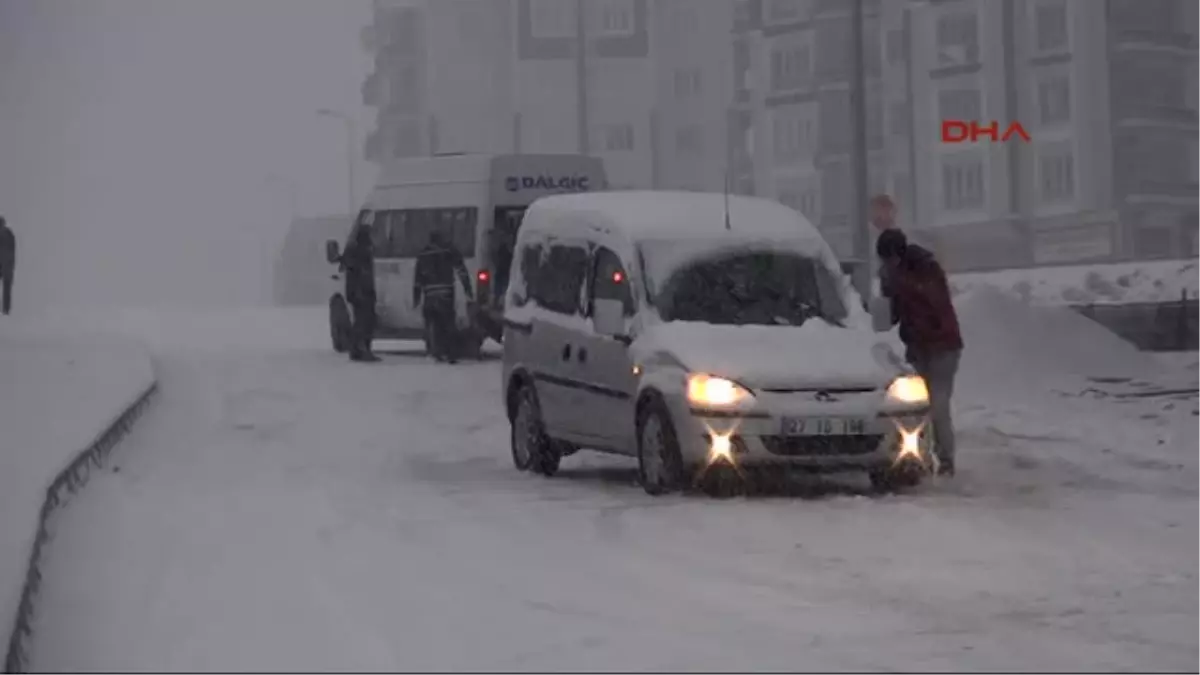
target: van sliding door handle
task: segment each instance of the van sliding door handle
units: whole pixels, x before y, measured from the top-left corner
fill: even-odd
[[[571,357],[571,352],[572,350],[571,345],[568,344],[563,347],[561,356],[563,361],[568,361]]]
[[[588,353],[586,349],[581,347],[577,352],[577,360],[581,363],[587,363]]]

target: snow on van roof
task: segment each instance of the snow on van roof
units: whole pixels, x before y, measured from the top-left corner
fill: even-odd
[[[659,240],[709,238],[737,241],[753,238],[824,241],[818,231],[803,215],[781,204],[766,199],[736,195],[728,195],[728,205],[730,229],[726,229],[726,196],[722,194],[679,191],[614,191],[550,196],[536,201],[531,208],[546,217],[528,219],[527,224],[538,230],[563,227],[563,223],[553,217],[557,214],[587,214],[588,227],[608,230],[637,242]]]

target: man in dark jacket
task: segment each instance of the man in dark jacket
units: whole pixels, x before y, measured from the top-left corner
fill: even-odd
[[[443,233],[435,231],[430,237],[429,243],[418,256],[414,272],[413,305],[421,307],[425,329],[427,349],[436,360],[454,363],[458,360],[456,339],[457,333],[455,281],[461,282],[467,298],[473,300],[469,279],[462,254]]]
[[[939,462],[939,473],[953,476],[955,465],[955,443],[951,410],[951,399],[961,354],[964,346],[946,275],[929,250],[908,242],[903,232],[897,229],[888,229],[881,233],[875,247],[887,282],[887,291],[891,304],[893,323],[899,323],[899,334],[907,349],[907,359],[926,381],[929,390],[935,449]]]
[[[373,244],[368,227],[360,227],[342,256],[341,264],[345,275],[345,288],[346,298],[352,309],[353,323],[349,356],[352,361],[367,362],[377,362],[381,359],[373,353],[371,347],[376,321],[375,308],[377,296],[375,286]]]
[[[11,310],[11,297],[15,266],[16,248],[15,236],[3,217],[0,217],[0,287],[0,312],[7,316]]]

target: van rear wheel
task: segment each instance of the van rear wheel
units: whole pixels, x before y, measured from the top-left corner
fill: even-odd
[[[338,294],[331,297],[329,303],[329,319],[332,347],[337,354],[349,352],[351,341],[351,320],[348,307],[343,297]]]

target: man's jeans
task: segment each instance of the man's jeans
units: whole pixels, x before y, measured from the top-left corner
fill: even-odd
[[[933,425],[935,452],[940,463],[953,465],[955,458],[955,440],[951,409],[951,401],[962,350],[927,353],[909,353],[909,361],[926,381],[930,396],[931,418]]]

